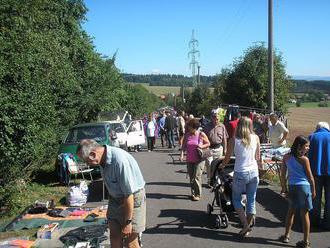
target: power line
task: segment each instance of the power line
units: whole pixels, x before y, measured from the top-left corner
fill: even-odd
[[[194,30],[192,30],[192,35],[189,45],[190,50],[188,54],[188,58],[191,57],[190,67],[192,70],[192,74],[193,86],[194,88],[197,84],[196,70],[199,66],[199,62],[196,60],[196,56],[200,57],[200,53],[198,49],[197,51],[197,47],[199,43],[197,39],[195,39]]]

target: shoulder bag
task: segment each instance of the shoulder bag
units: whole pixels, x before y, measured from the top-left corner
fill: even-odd
[[[203,148],[197,147],[198,154],[201,160],[202,160],[206,159],[212,155],[211,152],[211,151],[209,147],[205,148]],[[198,139],[201,139],[201,135],[200,138]]]

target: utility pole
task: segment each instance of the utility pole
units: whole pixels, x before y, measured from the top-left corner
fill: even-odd
[[[191,57],[191,59],[190,66],[192,70],[192,74],[193,86],[194,88],[197,84],[196,73],[196,66],[197,68],[199,64],[197,60],[196,59],[196,55],[200,56],[200,52],[197,49],[198,44],[198,40],[196,39],[195,38],[194,34],[194,30],[192,30],[192,35],[191,39],[189,43],[189,48],[191,49],[188,54],[188,58]]]
[[[198,65],[198,81],[197,82],[199,86],[200,84],[200,65]]]
[[[268,108],[272,113],[274,110],[274,77],[273,58],[273,0],[268,0],[268,79],[269,97]]]

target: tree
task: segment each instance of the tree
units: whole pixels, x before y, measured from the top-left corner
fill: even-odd
[[[187,94],[187,98],[186,109],[187,112],[192,114],[197,117],[198,117],[202,115],[209,115],[210,112],[213,106],[212,95],[207,85],[203,84],[199,85],[193,90],[191,94]]]
[[[268,71],[267,60],[268,56],[267,49],[263,43],[253,45],[246,50],[243,56],[235,60],[231,68],[227,68],[223,70],[214,86],[215,86],[215,98],[219,103],[236,104],[244,106],[266,109],[268,104]],[[293,86],[289,76],[285,73],[285,66],[281,55],[275,52],[274,61],[274,92],[275,98],[274,100],[275,110],[281,111],[285,111],[285,104],[287,103],[289,96],[289,92]]]
[[[13,209],[15,204],[10,199],[17,190],[18,180],[29,180],[31,174],[39,169],[41,165],[54,159],[58,146],[58,142],[67,128],[76,123],[94,120],[100,111],[124,107],[123,102],[126,95],[125,84],[114,64],[114,60],[101,57],[94,49],[91,38],[82,29],[81,24],[84,19],[87,10],[82,0],[37,0],[33,1],[3,0],[0,6],[0,148],[0,179],[4,182],[4,187],[0,187],[0,205]]]

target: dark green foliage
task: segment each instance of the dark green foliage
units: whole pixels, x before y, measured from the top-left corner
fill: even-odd
[[[239,58],[233,63],[232,68],[223,70],[219,76],[218,81],[215,85],[215,98],[220,103],[226,103],[230,104],[234,103],[243,106],[267,109],[268,95],[268,88],[267,49],[262,43],[248,48],[243,57]],[[274,59],[274,79],[275,109],[277,110],[284,111],[292,85],[290,78],[285,74],[285,68],[280,55],[275,54]]]
[[[150,74],[142,75],[132,74],[128,74],[124,73],[123,76],[126,81],[132,83],[147,83],[151,86],[180,86],[184,85],[186,87],[191,87],[192,85],[192,78],[187,76],[170,74]],[[216,81],[216,76],[202,76],[201,74],[200,78],[201,82],[210,86],[211,85]]]
[[[18,203],[13,192],[25,190],[17,186],[29,180],[42,164],[54,159],[58,146],[58,142],[63,136],[64,132],[73,124],[95,120],[100,111],[109,111],[123,109],[129,103],[130,109],[140,113],[150,109],[156,101],[149,93],[141,101],[148,100],[150,104],[140,105],[133,102],[140,97],[131,98],[132,90],[127,90],[123,79],[114,64],[115,58],[104,58],[94,51],[94,47],[90,38],[81,27],[81,23],[85,20],[86,8],[82,0],[36,0],[32,1],[10,0],[2,0],[0,6],[0,176],[0,181],[4,186],[0,186],[0,206],[6,206],[13,209]]]
[[[330,81],[320,80],[306,81],[308,80],[294,80],[294,87],[295,85],[293,92],[298,93],[302,93],[314,91],[319,91],[325,93],[330,93]]]
[[[160,98],[153,94],[149,92],[146,88],[141,85],[127,85],[126,88],[127,92],[127,96],[124,103],[128,112],[132,114],[134,118],[144,117],[142,116],[146,113],[150,113],[154,111],[163,105],[163,103],[160,99]]]
[[[214,106],[213,107],[214,104],[212,100],[212,95],[210,90],[208,86],[204,85],[198,85],[192,92],[191,94],[187,94],[187,99],[185,107],[186,112],[190,114],[192,114],[196,117],[200,117],[203,115],[207,116],[209,115],[211,110]]]
[[[304,94],[300,99],[302,102],[318,102],[323,100],[328,96],[326,96],[321,92],[313,90],[314,91],[309,91],[309,92]]]
[[[320,107],[328,107],[328,103],[326,102],[322,102],[317,105]]]

